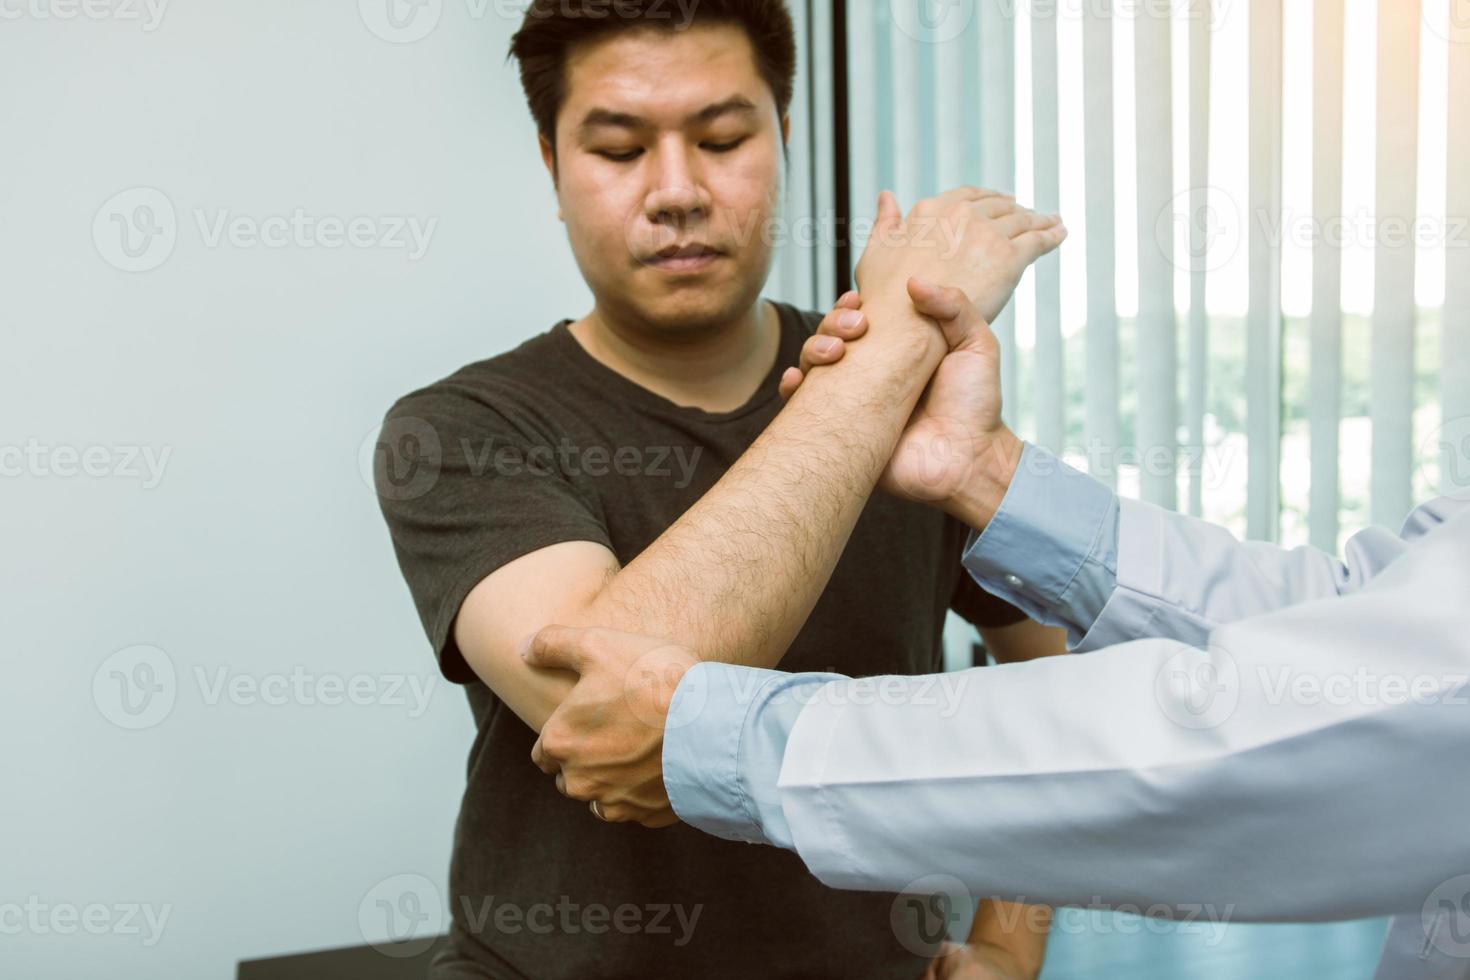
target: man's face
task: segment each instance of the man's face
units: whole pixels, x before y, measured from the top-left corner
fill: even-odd
[[[575,259],[600,305],[628,322],[658,333],[688,335],[725,324],[751,309],[767,276],[772,256],[772,227],[779,203],[785,120],[778,125],[773,94],[757,72],[753,50],[744,31],[735,25],[699,25],[684,31],[634,30],[574,49],[566,64],[567,95],[557,121],[557,192]],[[542,141],[543,156],[550,166],[550,148]]]

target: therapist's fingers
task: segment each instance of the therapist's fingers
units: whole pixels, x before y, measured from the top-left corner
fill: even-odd
[[[830,364],[840,360],[845,352],[844,341],[840,338],[821,335],[814,335],[805,341],[801,350],[799,369],[805,375],[812,367]],[[855,316],[861,315],[853,312]]]
[[[996,346],[994,335],[974,304],[963,290],[956,287],[941,287],[918,277],[911,277],[906,285],[917,311],[936,320],[952,349],[982,350]]]
[[[855,290],[849,290],[840,296],[833,308],[822,320],[815,333],[804,342],[801,352],[799,366],[786,369],[777,387],[782,399],[788,399],[800,385],[811,367],[835,363],[845,354],[845,342],[862,336],[869,330],[866,316],[860,311],[861,297]]]
[[[639,819],[639,823],[646,828],[655,829],[661,829],[680,822],[679,818],[670,807],[664,810],[654,812]]]
[[[797,390],[804,379],[803,373],[797,367],[789,367],[784,372],[779,382],[778,389],[781,398],[786,401]]]
[[[831,364],[841,359],[845,353],[845,343],[839,338],[814,335],[803,344],[800,360],[800,367],[786,368],[777,386],[781,399],[789,399],[805,379],[807,372],[813,367]]]
[[[538,736],[531,753],[533,763],[546,774],[560,774],[560,763],[548,756],[544,748],[542,739]],[[557,788],[561,788],[560,782]]]
[[[522,643],[521,654],[527,664],[542,668],[564,669],[582,672],[586,656],[595,638],[596,628],[583,628],[554,625],[547,625]]]

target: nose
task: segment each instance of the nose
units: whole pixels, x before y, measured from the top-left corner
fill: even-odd
[[[654,225],[669,228],[678,228],[707,218],[710,210],[710,198],[695,150],[691,150],[682,138],[677,136],[659,143],[649,170],[651,184],[645,199],[645,217]]]

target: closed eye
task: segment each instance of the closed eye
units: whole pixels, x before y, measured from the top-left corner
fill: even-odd
[[[707,143],[703,144],[705,148],[717,153],[727,153],[732,151],[737,148],[745,142],[748,137],[742,137],[731,142],[716,144]]]
[[[630,162],[642,153],[642,149],[635,149],[624,152],[604,151],[594,151],[598,155],[615,162]]]

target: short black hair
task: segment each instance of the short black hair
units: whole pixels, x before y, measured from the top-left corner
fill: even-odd
[[[576,44],[598,39],[623,31],[641,29],[682,30],[695,23],[732,24],[742,27],[751,41],[759,74],[773,92],[778,118],[785,118],[793,96],[797,54],[793,22],[784,0],[693,0],[684,23],[675,23],[669,0],[534,0],[527,9],[521,27],[512,38],[508,56],[518,60],[523,89],[538,131],[548,142],[556,159],[555,122],[566,97],[565,65],[570,49]]]

